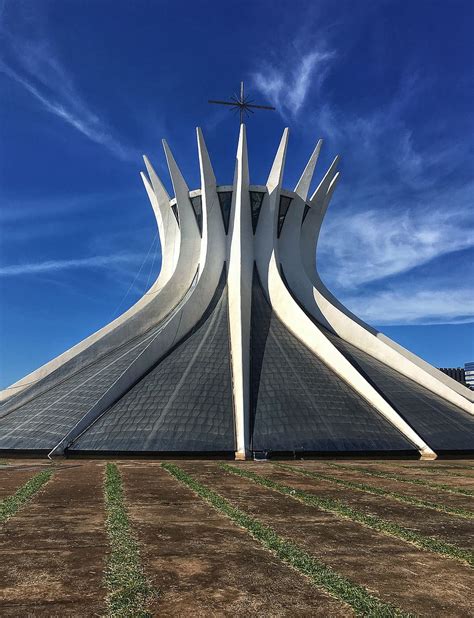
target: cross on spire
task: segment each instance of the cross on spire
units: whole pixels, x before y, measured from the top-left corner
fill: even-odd
[[[240,120],[241,125],[243,121],[244,115],[250,116],[250,113],[254,113],[253,109],[275,110],[275,107],[255,104],[244,94],[244,83],[242,80],[240,90],[240,97],[238,97],[234,94],[230,101],[214,100],[208,100],[209,103],[223,105],[231,106],[233,110],[239,112]]]

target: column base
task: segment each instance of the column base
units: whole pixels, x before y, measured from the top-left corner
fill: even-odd
[[[239,452],[241,451],[236,451],[235,454],[235,460],[238,461],[243,461],[251,459],[251,457],[249,453]]]
[[[423,461],[430,461],[435,460],[437,459],[437,455],[435,452],[431,451],[420,451],[420,460]]]

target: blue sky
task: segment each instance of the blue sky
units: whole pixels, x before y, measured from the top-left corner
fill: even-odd
[[[326,218],[321,241],[319,269],[329,288],[356,313],[437,366],[457,366],[474,359],[473,212],[473,71],[472,36],[474,18],[472,1],[296,1],[182,2],[110,0],[0,0],[0,65],[1,385],[5,386],[60,353],[122,312],[142,294],[161,268],[152,212],[139,176],[142,154],[147,153],[170,189],[160,139],[166,137],[191,188],[199,185],[194,127],[202,126],[220,184],[231,184],[239,122],[227,109],[207,104],[207,98],[226,98],[236,91],[242,78],[253,98],[276,105],[279,111],[256,114],[247,122],[252,183],[265,182],[283,127],[290,126],[290,141],[284,185],[292,189],[318,138],[325,139],[315,182],[335,155],[340,153],[342,178]]]

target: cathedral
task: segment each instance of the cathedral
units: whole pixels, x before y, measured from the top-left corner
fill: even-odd
[[[196,129],[201,188],[190,190],[167,143],[163,142],[174,194],[171,198],[146,156],[143,182],[156,218],[163,263],[157,280],[131,308],[107,325],[3,391],[0,406],[0,452],[56,456],[141,454],[170,455],[212,455],[238,458],[330,454],[373,454],[412,455],[431,460],[440,455],[465,454],[474,450],[473,392],[382,334],[348,311],[327,289],[318,274],[316,255],[322,222],[339,179],[338,156],[323,175],[313,194],[309,193],[321,146],[319,140],[295,188],[290,190],[281,186],[289,133],[285,128],[265,185],[250,184],[245,124],[241,124],[232,185],[218,185],[201,129]]]

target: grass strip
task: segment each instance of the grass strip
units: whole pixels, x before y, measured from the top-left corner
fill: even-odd
[[[420,479],[412,479],[395,473],[373,470],[356,466],[344,464],[340,464],[331,462],[324,462],[325,465],[336,469],[359,472],[369,476],[378,477],[401,482],[418,485],[455,494],[470,496],[474,496],[474,491],[468,489],[453,487],[445,484],[437,483]]]
[[[412,467],[427,470],[432,470],[436,471],[441,470],[467,470],[472,471],[474,470],[474,466],[468,465],[457,465],[459,464],[447,465],[440,464],[437,462],[433,462],[431,463],[419,466],[409,466],[405,465],[402,467],[408,468]]]
[[[237,524],[246,530],[266,548],[273,552],[280,559],[294,568],[300,573],[308,577],[314,585],[324,589],[337,599],[351,606],[357,615],[379,618],[409,617],[411,614],[406,613],[390,604],[382,601],[363,587],[352,582],[293,543],[280,536],[270,527],[236,507],[232,506],[230,502],[213,490],[202,484],[177,465],[163,462],[162,467],[179,481],[188,487],[218,511],[224,514]]]
[[[454,469],[459,471],[458,472],[454,471],[452,467],[446,466],[442,468],[439,466],[435,467],[421,466],[411,466],[403,465],[402,467],[406,469],[413,469],[430,473],[438,474],[443,475],[448,475],[452,477],[467,479],[472,478],[462,473],[462,469],[467,471],[472,470],[468,467],[457,467]]]
[[[386,466],[392,466],[401,467],[407,469],[418,470],[433,473],[442,474],[446,475],[447,471],[449,471],[449,475],[466,479],[467,478],[471,478],[463,474],[458,472],[460,471],[474,471],[474,466],[464,465],[445,465],[438,463],[438,460],[430,462],[426,462],[424,465],[414,464],[408,465],[401,461],[393,460],[388,463],[387,460],[379,461],[374,460],[374,463],[380,464]]]
[[[432,537],[420,534],[410,529],[376,516],[359,511],[340,501],[335,499],[319,497],[306,491],[297,489],[277,482],[240,467],[222,463],[220,467],[229,472],[252,481],[257,484],[288,496],[305,504],[337,515],[363,525],[371,529],[407,542],[421,549],[427,550],[437,554],[463,561],[469,565],[474,567],[474,553],[463,549],[453,544],[447,543]]]
[[[51,477],[53,473],[53,469],[47,469],[38,473],[25,483],[12,495],[0,501],[0,523],[3,523],[16,514],[19,509],[32,498]]]
[[[108,617],[146,618],[151,616],[146,607],[153,590],[145,576],[141,562],[137,543],[132,532],[130,523],[124,501],[124,495],[121,475],[117,466],[111,462],[106,465],[104,490],[107,517],[106,524],[110,547],[105,573],[105,582],[108,592],[107,599]]]
[[[391,498],[401,502],[415,506],[434,510],[461,517],[467,519],[474,519],[474,512],[457,507],[453,507],[421,499],[365,484],[360,482],[350,481],[342,479],[326,474],[310,471],[297,467],[286,464],[276,463],[276,461],[273,465],[292,472],[295,472],[304,476],[337,484],[342,486],[372,494]]]

